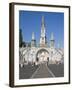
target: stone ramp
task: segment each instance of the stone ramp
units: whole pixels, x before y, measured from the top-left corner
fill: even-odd
[[[31,77],[32,78],[45,78],[52,77],[56,77],[54,75],[47,66],[46,64],[41,64],[39,67],[34,73]]]

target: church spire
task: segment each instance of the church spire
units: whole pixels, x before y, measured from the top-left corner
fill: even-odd
[[[35,36],[33,31],[32,34],[32,40],[35,40]]]
[[[40,42],[40,46],[46,46],[47,41],[46,40],[46,34],[45,25],[44,16],[42,16],[41,29],[41,33]]]
[[[51,35],[51,39],[49,40],[54,40],[54,35],[52,31]]]
[[[50,47],[53,48],[55,47],[55,42],[53,32],[51,34],[50,43]]]
[[[44,16],[42,16],[42,28],[46,27],[45,26]]]
[[[36,46],[36,42],[34,32],[32,32],[32,38],[31,43],[31,47],[35,47]]]

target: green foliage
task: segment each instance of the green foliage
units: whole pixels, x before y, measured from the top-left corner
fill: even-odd
[[[22,47],[23,39],[22,34],[22,30],[20,28],[19,33],[19,47]]]

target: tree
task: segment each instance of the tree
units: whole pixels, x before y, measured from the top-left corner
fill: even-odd
[[[19,33],[19,47],[22,47],[23,39],[22,34],[22,30],[20,28]]]

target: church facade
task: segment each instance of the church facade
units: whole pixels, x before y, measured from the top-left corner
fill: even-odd
[[[30,63],[34,65],[37,65],[42,63],[55,64],[63,63],[64,61],[64,53],[63,49],[59,47],[60,48],[56,48],[55,45],[55,41],[53,33],[51,33],[50,42],[49,44],[47,41],[46,32],[45,25],[44,16],[42,16],[41,29],[40,41],[38,47],[37,45],[34,33],[33,31],[32,36],[31,45],[29,48],[28,46],[24,47],[20,47],[19,50],[19,63],[21,67],[26,64]]]

